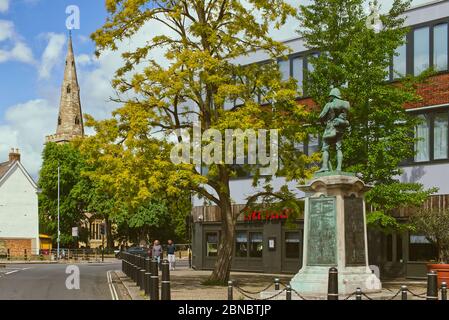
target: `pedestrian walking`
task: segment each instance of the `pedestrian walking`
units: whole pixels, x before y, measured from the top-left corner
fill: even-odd
[[[161,256],[162,252],[162,246],[160,244],[159,240],[155,240],[153,245],[152,252],[152,257],[157,259],[158,265],[160,265]]]
[[[175,265],[176,261],[175,254],[175,246],[172,240],[168,240],[167,251],[168,260],[169,264],[169,269],[173,271],[175,270]]]

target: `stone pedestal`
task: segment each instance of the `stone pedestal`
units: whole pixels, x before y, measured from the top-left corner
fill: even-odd
[[[335,266],[338,270],[338,286],[340,294],[350,294],[360,287],[364,293],[373,292],[379,292],[381,288],[380,280],[373,274],[368,265],[368,256],[365,207],[364,194],[369,188],[364,182],[351,173],[338,172],[329,172],[316,174],[314,178],[301,188],[308,196],[305,202],[303,267],[294,277],[290,283],[293,289],[303,294],[326,295],[328,288],[328,269]]]

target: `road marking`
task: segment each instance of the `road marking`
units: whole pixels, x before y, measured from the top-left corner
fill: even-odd
[[[118,295],[112,280],[111,270],[107,271],[107,278],[110,291],[112,299],[113,300],[119,300]]]
[[[14,271],[10,271],[4,274],[7,275],[12,274],[18,272],[22,270],[12,270]]]

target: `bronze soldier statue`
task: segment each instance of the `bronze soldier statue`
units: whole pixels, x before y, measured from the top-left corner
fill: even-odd
[[[322,168],[316,172],[321,172],[332,171],[331,161],[329,159],[329,150],[330,146],[335,144],[337,155],[337,166],[336,171],[342,171],[343,153],[341,149],[342,145],[343,135],[345,131],[349,126],[349,122],[347,119],[350,105],[348,101],[342,100],[340,90],[337,88],[333,88],[329,95],[330,101],[326,104],[319,117],[321,122],[327,124],[323,135],[322,144]]]

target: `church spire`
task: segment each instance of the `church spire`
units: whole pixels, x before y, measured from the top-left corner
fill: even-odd
[[[64,143],[76,137],[83,137],[84,135],[83,119],[80,98],[80,91],[78,83],[72,40],[71,31],[69,34],[67,57],[66,55],[64,77],[61,91],[61,95],[58,118],[56,134],[47,137],[47,142]]]

